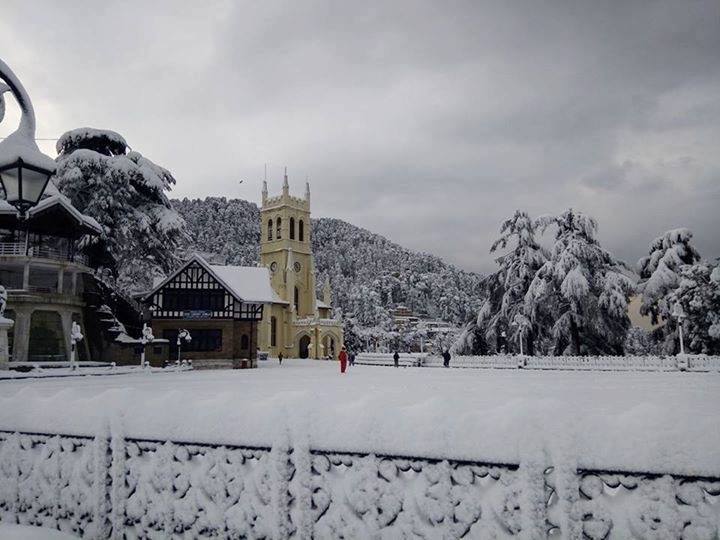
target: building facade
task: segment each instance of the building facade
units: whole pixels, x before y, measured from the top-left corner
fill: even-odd
[[[85,334],[84,314],[86,305],[83,298],[85,275],[92,271],[79,249],[81,242],[102,232],[100,225],[93,219],[80,213],[63,195],[56,194],[41,200],[39,204],[28,211],[26,220],[18,219],[17,210],[4,201],[0,201],[0,283],[8,290],[6,317],[13,320],[15,325],[8,331],[10,366],[28,362],[36,363],[69,362],[71,349],[70,334],[73,321],[78,323]],[[78,360],[90,360],[87,343],[84,339],[78,345]]]
[[[263,182],[261,217],[260,265],[269,270],[271,286],[277,298],[264,312],[259,334],[260,348],[274,357],[281,353],[286,357],[315,358],[335,358],[343,344],[342,323],[332,316],[330,283],[325,283],[322,301],[316,297],[316,276],[311,244],[310,188],[307,182],[304,198],[290,195],[288,176],[285,172],[281,195],[273,197],[268,196],[267,182]]]
[[[155,287],[144,299],[151,314],[151,324],[154,336],[169,340],[169,361],[174,361],[178,353],[177,343],[178,333],[184,329],[189,331],[191,340],[180,345],[186,356],[192,359],[195,367],[232,367],[236,368],[255,367],[258,347],[258,326],[262,320],[264,307],[271,304],[275,298],[269,285],[268,271],[264,268],[211,265],[198,255],[194,255],[186,264]]]

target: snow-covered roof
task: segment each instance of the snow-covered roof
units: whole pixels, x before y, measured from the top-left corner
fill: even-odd
[[[270,284],[270,277],[269,268],[263,267],[229,266],[209,265],[216,278],[224,284],[231,292],[242,300],[247,302],[276,303],[281,301],[272,288]]]
[[[78,224],[98,234],[103,232],[102,226],[93,218],[82,213],[74,207],[68,198],[58,192],[52,182],[48,182],[48,187],[53,186],[54,190],[47,189],[53,193],[48,197],[43,198],[37,205],[28,210],[27,215],[29,219],[55,206],[60,206],[69,214],[78,221]],[[0,202],[0,214],[9,215],[18,215],[17,209],[4,200],[3,198]]]
[[[333,306],[329,305],[322,300],[321,299],[317,299],[316,302],[317,307],[323,309],[331,309],[332,307]]]
[[[84,225],[93,230],[99,234],[103,232],[102,226],[93,218],[82,213],[74,207],[68,198],[59,193],[43,199],[35,206],[28,211],[28,218],[36,215],[54,206],[60,205],[78,220],[79,224]]]
[[[182,267],[159,283],[155,284],[152,290],[145,295],[145,299],[150,297],[178,274],[192,262],[197,262],[207,271],[239,301],[258,303],[272,303],[289,304],[279,297],[271,287],[269,269],[265,267],[211,265],[200,255],[194,254]]]

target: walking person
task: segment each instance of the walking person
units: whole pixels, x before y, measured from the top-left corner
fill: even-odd
[[[342,374],[344,374],[346,370],[348,357],[345,347],[343,346],[338,356],[338,358],[340,362],[340,370]]]
[[[349,364],[350,366],[354,366],[356,356],[354,352],[350,352],[349,357]]]
[[[399,367],[399,354],[396,350],[393,356],[394,363],[394,367],[397,368]]]
[[[443,353],[442,355],[443,359],[443,364],[445,368],[448,368],[450,363],[451,356],[449,352],[450,351],[446,349]]]
[[[282,365],[283,357],[283,355],[281,351],[278,355],[279,365]]]

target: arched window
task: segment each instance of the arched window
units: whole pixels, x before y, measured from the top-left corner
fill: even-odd
[[[247,334],[243,334],[241,338],[241,350],[247,350],[249,346],[249,338]]]
[[[271,347],[275,347],[277,343],[277,320],[275,316],[271,316],[271,330],[270,343]]]
[[[278,217],[276,223],[276,239],[278,239],[278,240],[282,238],[281,233],[281,227],[282,221],[280,217]]]
[[[304,240],[304,224],[303,220],[299,220],[299,241],[303,242]]]
[[[294,292],[294,301],[296,313],[299,313],[299,291],[297,287],[295,287]]]
[[[293,240],[295,239],[295,220],[292,216],[290,219],[290,226],[289,237],[292,241]]]
[[[273,237],[273,222],[271,218],[269,221],[268,219],[267,230],[267,239],[268,241],[272,241]]]

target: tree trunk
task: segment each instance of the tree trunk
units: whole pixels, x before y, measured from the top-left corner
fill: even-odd
[[[574,355],[580,356],[580,338],[579,329],[576,322],[574,317],[571,317],[571,324],[570,326],[572,345]]]
[[[532,328],[528,331],[526,338],[527,355],[530,356],[534,356],[534,332]]]

